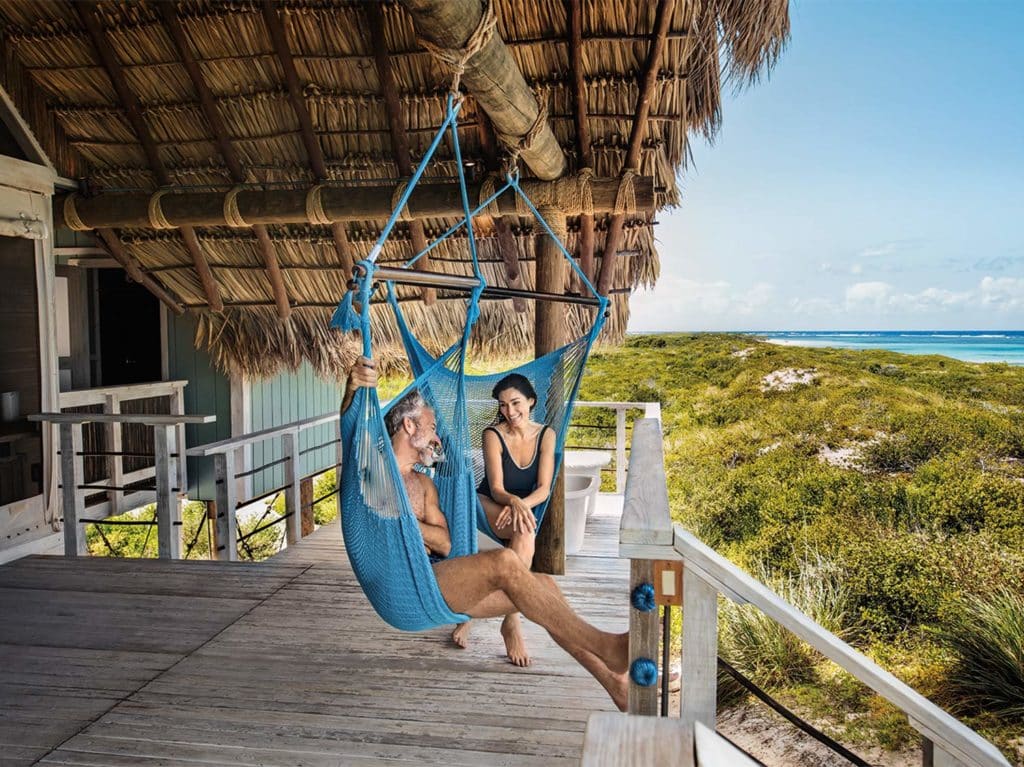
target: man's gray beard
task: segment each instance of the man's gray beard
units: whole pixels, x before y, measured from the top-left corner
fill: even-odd
[[[430,469],[435,462],[432,444],[429,439],[424,441],[415,436],[410,441],[412,447],[418,451],[420,465]]]

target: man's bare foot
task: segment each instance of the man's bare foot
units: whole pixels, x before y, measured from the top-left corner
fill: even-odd
[[[629,666],[629,632],[611,635],[612,639],[610,643],[610,652],[605,656],[604,661],[611,672],[618,673],[622,673],[628,670]]]
[[[471,621],[466,621],[466,622],[458,624],[452,632],[451,637],[454,644],[460,648],[465,649],[468,645],[468,640],[470,631]]]
[[[531,660],[526,649],[518,614],[514,613],[505,616],[500,630],[505,643],[508,658],[514,665],[522,667],[530,666]]]

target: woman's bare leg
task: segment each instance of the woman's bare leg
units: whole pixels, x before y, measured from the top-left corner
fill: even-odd
[[[504,508],[488,497],[478,493],[478,498],[487,516],[491,529],[517,554],[527,567],[531,568],[535,547],[535,534],[524,531],[514,531],[510,522],[499,528],[497,520]],[[507,657],[515,665],[522,667],[530,665],[531,661],[524,639],[518,612],[514,611],[505,616],[500,629],[505,644]],[[464,649],[467,645],[471,622],[468,621],[455,627],[451,635],[452,641],[458,646]]]

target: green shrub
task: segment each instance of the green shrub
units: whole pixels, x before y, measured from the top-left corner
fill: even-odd
[[[973,595],[964,599],[959,609],[952,612],[939,634],[940,641],[950,650],[956,659],[949,676],[949,704],[961,713],[989,712],[1004,717],[1024,721],[1024,598],[1019,591],[1001,588],[986,595]]]

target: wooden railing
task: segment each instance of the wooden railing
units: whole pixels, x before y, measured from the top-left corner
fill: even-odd
[[[135,422],[98,422],[83,422],[83,450],[87,454],[80,479],[94,485],[104,484],[112,489],[106,491],[104,500],[94,503],[96,493],[84,492],[86,506],[92,515],[101,517],[114,516],[155,500],[152,490],[134,491],[132,487],[155,477],[155,458],[152,432]],[[63,392],[58,397],[62,413],[72,409],[114,415],[122,413],[184,415],[184,389],[188,382],[178,380],[105,387]],[[186,461],[179,461],[177,465],[176,486],[187,489]],[[183,421],[175,427],[176,444],[185,445],[185,425]]]
[[[660,423],[645,419],[634,423],[631,459],[620,531],[620,556],[631,560],[631,589],[643,583],[654,585],[658,593],[672,588],[655,581],[654,571],[669,572],[673,562],[682,562],[682,690],[679,723],[690,744],[697,723],[714,731],[716,719],[718,616],[718,597],[753,605],[904,712],[912,726],[921,733],[926,764],[1009,767],[1009,763],[991,743],[793,607],[768,588],[672,522],[669,509]],[[630,610],[630,660],[657,658],[659,638],[658,611]],[[588,728],[587,742],[594,758],[584,757],[584,764],[602,763],[595,756],[606,738],[598,730],[624,732],[638,744],[655,733],[655,727],[635,720],[613,726],[606,717]],[[629,691],[629,712],[633,714],[656,714],[658,693],[654,685],[643,687],[631,680]],[[690,747],[678,756],[681,764],[694,765],[694,751]]]
[[[83,448],[83,427],[87,424],[103,424],[118,428],[131,423],[153,428],[154,466],[146,471],[155,483],[153,489],[157,510],[158,554],[160,558],[179,558],[181,549],[180,500],[187,490],[183,451],[184,443],[178,436],[185,424],[203,424],[215,421],[214,415],[92,413],[41,413],[29,416],[29,420],[59,425],[59,434],[64,543],[66,556],[82,556],[88,553],[83,525],[103,520],[102,516],[86,519],[85,497],[89,490],[125,492],[126,486],[98,485],[84,482],[84,460],[88,454]]]
[[[286,541],[291,545],[302,539],[302,514],[311,514],[310,492],[302,490],[311,477],[323,471],[324,466],[303,474],[301,464],[300,436],[307,430],[339,421],[339,413],[333,412],[292,422],[279,426],[191,448],[186,452],[189,457],[213,458],[216,484],[217,558],[229,561],[237,559],[237,509],[272,494],[283,493],[285,502]],[[576,408],[604,408],[616,411],[616,438],[614,450],[618,493],[624,487],[627,461],[627,410],[641,409],[648,418],[660,419],[660,403],[640,402],[604,402],[576,401]],[[238,479],[253,475],[277,464],[284,465],[284,483],[271,491],[244,498]],[[246,470],[241,469],[240,450],[253,444],[279,439],[282,446],[281,459]],[[335,465],[340,463],[340,447]]]

